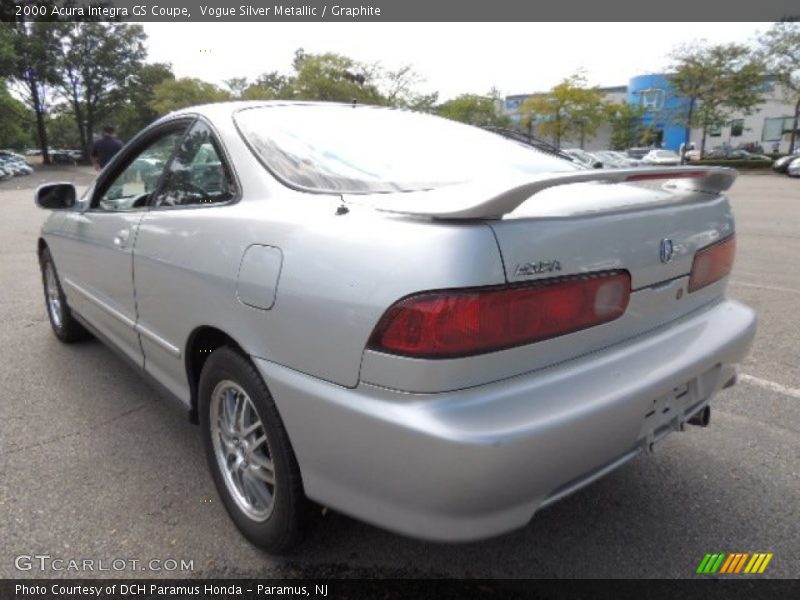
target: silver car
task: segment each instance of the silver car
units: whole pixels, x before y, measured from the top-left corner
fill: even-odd
[[[312,501],[402,534],[434,540],[474,540],[524,527],[536,511],[589,484],[689,424],[708,425],[710,399],[736,381],[736,364],[745,357],[756,330],[753,311],[724,296],[734,256],[734,218],[723,192],[733,184],[735,171],[707,168],[590,170],[476,128],[424,114],[369,106],[264,102],[218,104],[187,109],[161,119],[129,142],[79,198],[71,184],[49,184],[37,190],[37,205],[52,210],[38,241],[47,310],[55,335],[65,343],[98,336],[144,373],[199,424],[211,472],[228,513],[250,541],[276,552],[297,541]]]

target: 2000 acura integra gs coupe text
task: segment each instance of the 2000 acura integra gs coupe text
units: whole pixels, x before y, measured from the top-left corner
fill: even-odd
[[[71,184],[44,185],[37,192],[38,205],[54,211],[43,226],[39,249],[47,309],[56,337],[67,343],[95,334],[133,362],[199,421],[211,471],[227,510],[246,538],[276,552],[299,538],[307,498],[396,532],[436,540],[472,540],[523,527],[537,510],[599,478],[687,423],[707,424],[711,397],[735,382],[735,364],[745,357],[755,331],[754,313],[724,296],[734,256],[734,218],[723,192],[734,182],[734,171],[706,168],[591,170],[489,132],[428,115],[368,106],[264,102],[219,104],[186,109],[161,119],[129,142],[79,199]]]

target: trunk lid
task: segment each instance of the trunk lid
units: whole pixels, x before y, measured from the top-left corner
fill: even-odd
[[[516,283],[556,276],[578,274],[596,271],[623,269],[630,273],[634,291],[690,274],[696,251],[728,236],[734,232],[733,216],[727,199],[721,196],[696,192],[678,195],[668,191],[636,185],[602,185],[587,183],[556,187],[545,190],[501,219],[489,221],[498,243],[509,283]]]
[[[734,234],[734,218],[727,198],[712,189],[702,191],[656,180],[647,183],[608,185],[590,180],[584,181],[548,186],[517,202],[499,218],[483,220],[495,235],[508,283],[515,284],[601,271],[624,270],[630,272],[633,292],[626,314],[614,321],[532,344],[475,356],[444,360],[404,359],[369,351],[365,352],[364,374],[368,382],[416,392],[437,392],[479,385],[541,368],[593,352],[650,331],[712,303],[723,295],[727,283],[724,279],[690,294],[688,280],[696,251]],[[430,195],[428,213],[437,211],[436,191]],[[723,188],[733,183],[733,174]]]

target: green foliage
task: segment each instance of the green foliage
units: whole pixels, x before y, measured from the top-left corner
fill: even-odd
[[[607,116],[607,107],[603,92],[595,87],[588,87],[584,76],[579,73],[566,78],[548,92],[532,96],[519,109],[522,119],[523,126],[527,127],[531,122],[535,123],[536,132],[540,137],[550,137],[559,148],[563,139],[592,138]]]
[[[772,167],[773,161],[771,160],[719,160],[707,159],[709,160],[692,161],[689,165],[708,166],[715,166],[728,167],[742,170],[763,169],[768,169]]]
[[[6,23],[0,22],[0,78],[4,78],[13,74],[15,65],[15,57],[14,40],[12,26]]]
[[[494,98],[472,94],[463,94],[453,99],[445,102],[434,109],[437,115],[454,120],[477,126],[488,126],[507,127],[511,124],[508,118],[498,113]]]
[[[438,99],[438,94],[421,94],[415,91],[415,86],[423,80],[408,65],[395,70],[387,70],[376,64],[363,63],[336,53],[310,54],[298,48],[293,61],[293,73],[283,74],[276,71],[265,72],[249,85],[241,85],[245,78],[234,78],[226,82],[236,96],[246,100],[294,99],[316,101],[349,102],[355,101],[364,104],[389,105],[431,112]],[[235,94],[241,88],[241,95]]]
[[[47,124],[49,141],[52,148],[81,148],[81,142],[78,130],[76,127],[74,115],[70,111],[66,104],[58,109],[53,110],[48,116],[48,120]]]
[[[333,53],[317,54],[304,54],[301,61],[296,61],[299,66],[293,79],[293,98],[301,100],[344,102],[356,101],[363,104],[385,104],[386,100],[377,87],[375,68],[345,56]]]
[[[50,93],[60,76],[54,57],[58,55],[59,41],[57,23],[17,21],[4,26],[5,45],[8,49],[9,38],[14,51],[5,50],[4,71],[9,77],[16,92],[35,117],[36,140],[42,152],[44,162],[49,162],[46,120],[52,98]]]
[[[248,81],[246,77],[232,77],[232,78],[225,80],[224,83],[228,88],[235,99],[241,99],[244,92],[248,86]]]
[[[116,100],[106,118],[106,122],[117,125],[119,137],[124,140],[129,139],[160,116],[150,105],[156,86],[165,81],[175,80],[170,64],[156,63],[142,65],[135,71],[129,84]]]
[[[195,105],[226,101],[231,99],[231,93],[213,84],[194,78],[181,78],[179,79],[167,79],[155,86],[150,106],[155,112],[161,115],[183,108]]]
[[[80,144],[88,154],[95,132],[120,104],[124,104],[136,85],[146,54],[144,43],[146,37],[141,26],[119,23],[77,22],[59,24],[60,43],[56,63],[59,75],[57,82],[58,89],[71,105],[77,128]]]
[[[745,45],[733,43],[708,46],[691,45],[680,48],[674,53],[669,81],[676,93],[688,99],[687,113],[675,116],[674,121],[685,127],[700,127],[703,131],[700,151],[704,152],[707,133],[710,128],[724,124],[734,112],[750,113],[763,99],[764,66],[760,59]]]
[[[12,148],[20,150],[28,147],[34,142],[31,134],[33,122],[33,116],[24,104],[9,94],[4,80],[0,80],[0,149]]]
[[[606,109],[611,129],[610,143],[613,150],[624,150],[628,148],[635,147],[640,144],[645,133],[642,128],[642,118],[646,110],[640,105],[624,102],[609,104]]]
[[[265,73],[258,77],[254,83],[249,85],[242,93],[242,99],[247,100],[262,100],[289,99],[294,96],[293,84],[294,80],[291,76],[282,75],[275,71]]]

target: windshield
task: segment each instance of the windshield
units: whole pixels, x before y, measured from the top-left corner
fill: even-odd
[[[348,193],[396,192],[428,189],[480,179],[577,170],[573,163],[487,131],[435,116],[407,111],[364,106],[336,105],[297,105],[267,105],[244,109],[235,114],[235,120],[245,140],[265,166],[290,185],[317,191]]]

